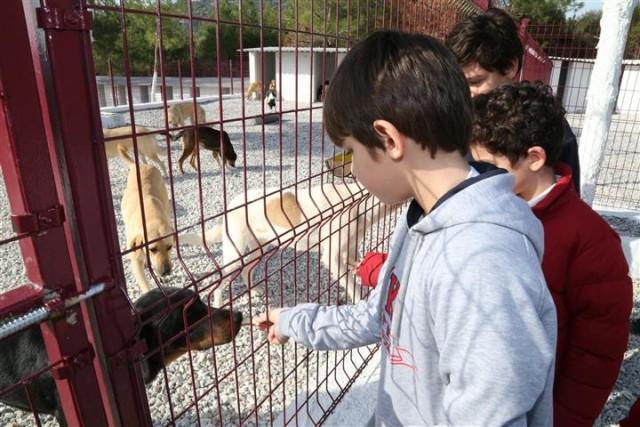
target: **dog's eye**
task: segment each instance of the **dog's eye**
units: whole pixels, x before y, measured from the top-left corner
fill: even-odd
[[[168,245],[167,248],[167,250],[171,250],[172,249],[172,245]]]
[[[156,253],[158,252],[158,248],[157,247],[154,247],[150,248],[150,250],[152,253]]]

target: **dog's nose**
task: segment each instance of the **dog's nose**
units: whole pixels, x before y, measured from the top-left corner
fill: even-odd
[[[242,322],[243,318],[243,316],[241,312],[235,312],[233,318],[234,316],[234,322],[238,324]]]
[[[171,273],[172,267],[169,265],[164,265],[160,273],[163,276],[169,275]]]

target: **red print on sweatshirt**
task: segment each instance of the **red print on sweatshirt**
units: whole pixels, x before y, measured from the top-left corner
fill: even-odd
[[[390,328],[392,323],[393,309],[393,304],[398,294],[400,287],[400,283],[393,269],[390,274],[390,281],[385,308],[385,312],[382,317],[383,318],[382,333],[383,344],[386,350],[389,355],[389,359],[392,365],[403,366],[407,367],[415,371],[416,367],[414,363],[414,357],[410,351],[393,343],[393,338],[390,332]]]

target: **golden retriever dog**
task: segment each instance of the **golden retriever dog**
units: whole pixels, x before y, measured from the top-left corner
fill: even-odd
[[[135,249],[127,255],[132,263],[132,270],[137,283],[142,292],[148,292],[151,287],[145,276],[144,268],[147,262],[147,256],[144,247],[148,248],[151,265],[155,273],[160,276],[168,275],[172,269],[170,254],[174,240],[173,234],[174,230],[171,219],[171,208],[167,192],[161,175],[158,169],[151,165],[139,164],[139,170],[141,186],[138,186],[137,171],[136,165],[129,155],[127,148],[119,144],[117,148],[121,156],[129,166],[129,172],[126,186],[121,203],[122,216],[125,227],[125,235],[128,249]],[[143,225],[142,210],[144,206],[145,223]],[[143,235],[146,228],[147,241]],[[140,197],[141,193],[143,205],[140,204]]]
[[[180,102],[170,106],[168,110],[168,122],[171,127],[184,126],[186,119],[190,119],[191,124],[195,125],[193,113],[193,102]],[[206,121],[206,117],[205,112],[202,106],[196,104],[196,108],[198,124],[203,125]]]
[[[260,259],[261,252],[260,247],[277,244],[297,250],[307,250],[320,251],[320,260],[330,272],[333,279],[338,279],[342,286],[348,285],[350,266],[354,266],[358,257],[358,247],[364,239],[366,231],[397,207],[386,207],[356,183],[334,184],[329,183],[308,188],[298,188],[297,193],[293,190],[269,189],[266,198],[262,196],[262,189],[250,190],[247,196],[249,203],[244,205],[244,194],[235,197],[229,204],[229,210],[223,221],[205,232],[206,243],[222,242],[223,262],[225,266],[225,274],[239,270],[244,283],[251,286],[250,271]],[[187,233],[181,236],[181,243],[203,245],[202,234]],[[347,295],[355,301],[360,299],[360,287],[347,286]],[[222,304],[221,287],[214,294],[215,304]]]
[[[249,100],[253,99],[254,100],[261,100],[262,98],[262,93],[263,89],[262,82],[261,80],[256,80],[250,84],[246,92],[246,99]]]
[[[163,161],[158,156],[162,149],[159,147],[154,135],[139,135],[139,134],[152,132],[144,126],[135,126],[138,153],[140,160],[144,163],[148,163],[148,158],[158,165],[162,171],[163,175],[168,175]],[[105,149],[107,158],[113,158],[119,155],[117,145],[123,145],[127,150],[132,150],[134,146],[131,126],[126,126],[115,128],[107,128],[103,129],[103,134],[105,138],[116,138],[116,139],[105,141]]]

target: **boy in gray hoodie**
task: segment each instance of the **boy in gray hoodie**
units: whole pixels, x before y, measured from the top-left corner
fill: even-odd
[[[472,113],[468,86],[451,53],[435,39],[427,36],[386,31],[373,33],[350,50],[338,68],[326,95],[323,120],[332,142],[353,152],[352,171],[361,183],[384,203],[394,204],[412,200],[398,222],[378,285],[368,298],[354,305],[330,306],[303,304],[288,308],[276,308],[254,318],[253,323],[268,332],[268,341],[281,344],[290,338],[316,350],[348,349],[375,343],[382,343],[381,376],[376,408],[376,425],[535,426],[552,426],[552,393],[556,330],[556,312],[541,271],[543,230],[526,203],[513,194],[513,177],[500,168],[484,172],[469,165],[464,158],[468,150]]]

